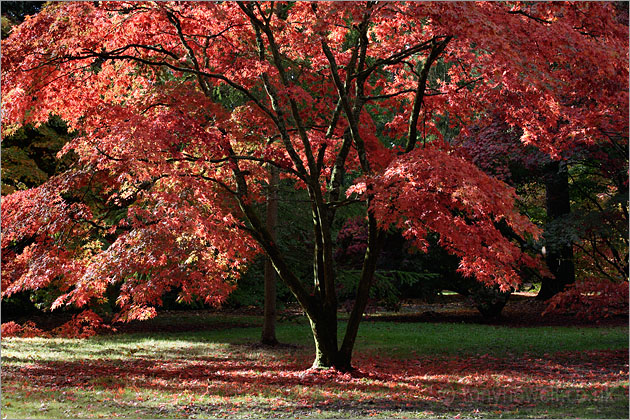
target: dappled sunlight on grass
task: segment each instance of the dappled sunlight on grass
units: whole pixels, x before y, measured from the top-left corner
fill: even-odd
[[[215,343],[180,340],[138,339],[127,341],[116,341],[95,339],[84,340],[53,338],[49,339],[43,338],[29,338],[25,339],[3,339],[2,363],[11,362],[15,359],[20,357],[32,360],[51,362],[58,361],[72,361],[88,359],[126,360],[133,357],[169,359],[200,356],[230,345],[226,343]]]
[[[547,347],[540,344],[532,353],[525,349],[516,354],[518,342],[512,343],[514,353],[504,351],[505,347],[487,347],[476,328],[492,331],[496,340],[509,340],[513,330],[466,325],[472,339],[478,338],[477,353],[464,343],[464,356],[456,355],[459,326],[441,326],[442,336],[434,330],[434,343],[414,344],[418,337],[431,337],[432,325],[419,325],[416,338],[404,326],[367,323],[363,330],[365,345],[360,346],[355,357],[356,372],[347,374],[331,371],[315,372],[307,370],[312,361],[312,343],[302,339],[309,336],[302,324],[282,325],[281,334],[290,344],[272,348],[256,345],[257,328],[237,328],[199,333],[153,334],[149,337],[138,334],[111,335],[83,340],[31,338],[2,340],[2,375],[3,411],[13,417],[170,417],[415,417],[434,417],[462,415],[472,417],[522,416],[526,417],[567,416],[624,417],[628,411],[628,373],[627,328],[613,328],[603,331],[590,330],[581,335],[578,329],[554,330],[559,341],[576,335],[585,341],[574,343],[570,351],[545,353]],[[600,349],[593,349],[592,337],[617,337],[600,343]],[[391,340],[398,334],[407,334],[409,340]],[[440,344],[444,352],[432,352],[433,346]],[[376,350],[380,344],[387,350],[379,355]],[[583,343],[584,350],[576,351]]]

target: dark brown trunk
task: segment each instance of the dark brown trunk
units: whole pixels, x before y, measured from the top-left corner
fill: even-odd
[[[317,319],[309,317],[315,345],[315,359],[312,366],[313,369],[335,369],[341,371],[347,371],[351,369],[349,360],[343,363],[340,357],[340,353],[337,346],[337,333],[336,329],[331,328],[331,324],[336,324],[336,322],[331,322],[326,316],[322,314],[321,318]]]
[[[317,312],[316,314],[308,316],[312,331],[315,345],[315,358],[311,369],[334,369],[343,372],[347,372],[352,370],[350,357],[346,357],[338,347],[337,330],[337,314],[336,309],[328,309],[323,305],[319,305],[323,310]]]
[[[316,241],[314,264],[314,297],[316,301],[315,305],[317,309],[307,314],[312,330],[315,347],[315,359],[311,369],[334,369],[345,372],[352,369],[350,357],[343,357],[338,345],[338,334],[337,303],[333,265],[329,219],[327,214],[323,214],[315,207],[313,211]]]
[[[340,364],[350,366],[352,354],[360,323],[368,301],[369,295],[369,291],[372,285],[378,257],[384,241],[385,233],[378,228],[376,221],[370,213],[368,216],[368,247],[366,251],[360,279],[357,292],[357,297],[349,318],[340,352]]]
[[[536,298],[540,300],[546,300],[558,293],[564,290],[565,286],[574,282],[575,278],[573,251],[573,244],[567,241],[561,244],[551,244],[545,247],[545,259],[548,267],[554,277],[543,278],[541,289]],[[550,223],[570,214],[570,204],[568,174],[568,170],[566,162],[554,161],[549,165],[545,181],[546,195],[546,200],[547,222]]]
[[[264,318],[262,332],[261,343],[269,345],[274,345],[278,343],[275,330],[276,324],[276,271],[271,261],[268,257],[265,262],[264,273]],[[267,200],[266,223],[266,227],[275,241],[277,237],[276,231],[278,215],[278,188],[279,178],[278,169],[272,166],[270,169],[270,179],[268,196]]]

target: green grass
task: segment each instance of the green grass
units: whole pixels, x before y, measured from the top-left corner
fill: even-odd
[[[313,347],[309,326],[305,320],[279,323],[277,333],[279,340],[290,345],[271,349],[255,345],[260,335],[260,317],[186,314],[182,313],[156,319],[153,326],[166,328],[176,322],[199,327],[200,331],[117,334],[81,340],[53,338],[2,339],[2,416],[13,418],[80,418],[309,417],[330,418],[381,417],[540,417],[628,417],[628,327],[551,327],[515,328],[470,324],[363,322],[355,349],[355,365],[364,372],[358,376],[322,376],[303,372],[311,363]]]
[[[364,351],[381,352],[407,358],[412,355],[428,355],[445,354],[449,355],[482,354],[501,355],[508,354],[519,355],[523,354],[540,355],[563,351],[579,351],[601,349],[622,349],[628,347],[628,327],[597,328],[555,327],[509,328],[505,327],[473,324],[431,323],[404,323],[364,322],[361,327],[357,348]]]
[[[486,354],[501,356],[507,354],[519,355],[523,354],[538,355],[564,351],[580,351],[602,349],[628,349],[628,327],[583,328],[573,327],[548,327],[514,328],[474,324],[362,322],[355,348],[355,352],[387,354],[403,358],[415,356]],[[219,349],[228,349],[230,345],[256,343],[261,329],[256,327],[232,328],[177,333],[169,332],[121,334],[93,337],[86,340],[60,339],[13,339],[2,343],[3,362],[24,354],[43,360],[79,360],[88,357],[115,359],[124,359],[130,356],[138,357],[149,356],[165,359],[180,357],[183,351],[194,357]],[[280,323],[277,328],[277,337],[283,343],[304,346],[306,350],[314,348],[310,327],[305,320]],[[260,321],[255,317],[232,318],[215,317],[217,323],[241,321],[250,323]],[[346,326],[341,322],[340,331]]]

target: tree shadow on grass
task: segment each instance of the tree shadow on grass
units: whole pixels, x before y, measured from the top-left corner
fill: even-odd
[[[614,350],[562,353],[541,357],[524,355],[515,358],[486,356],[460,357],[426,357],[404,360],[358,355],[356,359],[357,371],[351,374],[332,371],[309,371],[310,353],[302,349],[287,348],[268,353],[252,345],[229,345],[233,355],[201,356],[179,353],[173,358],[142,356],[119,360],[86,358],[76,361],[42,360],[14,357],[8,365],[3,366],[3,381],[26,380],[32,388],[57,390],[71,388],[87,390],[125,388],[171,394],[201,395],[214,402],[199,401],[173,407],[188,416],[233,417],[237,411],[257,417],[297,416],[319,411],[337,416],[367,416],[376,413],[426,413],[431,416],[450,415],[457,413],[489,412],[522,409],[543,404],[558,404],[570,411],[576,402],[588,402],[604,406],[621,398],[627,400],[628,355],[626,350]]]

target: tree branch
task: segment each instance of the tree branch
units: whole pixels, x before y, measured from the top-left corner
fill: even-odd
[[[429,72],[431,67],[434,62],[445,49],[452,38],[451,36],[447,36],[440,42],[434,41],[431,51],[424,64],[420,72],[420,76],[417,87],[412,110],[409,120],[407,142],[403,153],[408,153],[413,150],[417,141],[417,126],[420,110],[424,102],[424,98],[427,82]]]
[[[539,23],[546,24],[551,24],[552,22],[532,15],[528,13],[521,10],[512,10],[514,11],[510,11],[506,12],[509,14],[516,15],[521,15],[533,20]]]

